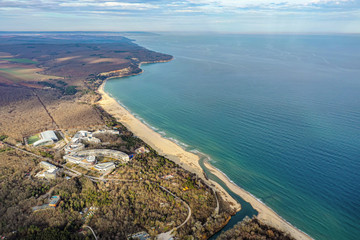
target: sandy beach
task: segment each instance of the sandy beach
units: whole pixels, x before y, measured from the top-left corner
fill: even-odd
[[[114,99],[107,94],[104,90],[105,81],[98,90],[99,94],[101,94],[102,98],[98,103],[103,109],[116,118],[120,122],[126,126],[127,128],[153,148],[160,154],[170,159],[184,168],[196,174],[209,184],[215,187],[222,197],[232,205],[236,210],[240,210],[241,207],[239,203],[228,194],[219,184],[214,181],[205,179],[202,168],[199,163],[199,157],[195,154],[186,151],[175,143],[163,137],[158,133],[154,131],[131,114]],[[258,217],[261,221],[287,233],[296,239],[312,239],[312,238],[283,219],[271,209],[259,201],[248,192],[231,182],[225,175],[205,161],[205,166],[215,175],[225,183],[229,189],[249,203],[259,212]]]

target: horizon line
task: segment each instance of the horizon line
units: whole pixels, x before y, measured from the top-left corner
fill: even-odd
[[[5,30],[0,30],[0,33],[76,33],[74,32],[83,33],[191,33],[196,34],[207,33],[212,34],[210,33],[233,34],[255,34],[253,35],[261,34],[265,35],[266,34],[274,34],[304,35],[325,35],[329,34],[340,35],[360,35],[360,32],[304,32],[293,32],[289,31],[279,32],[265,32],[267,31],[261,32],[244,32],[222,31],[139,31],[128,31],[124,30],[120,31],[110,30],[17,30],[13,31]]]

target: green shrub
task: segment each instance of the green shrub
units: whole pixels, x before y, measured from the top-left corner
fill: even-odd
[[[75,95],[77,92],[76,86],[69,86],[65,88],[64,95]]]

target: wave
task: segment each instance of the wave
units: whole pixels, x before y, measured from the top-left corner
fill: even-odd
[[[208,162],[211,166],[222,174],[223,174],[226,179],[231,183],[240,189],[241,189],[251,196],[259,202],[264,205],[272,211],[276,213],[274,210],[267,205],[259,198],[258,198],[237,184],[225,173],[219,169],[214,166],[211,162],[216,162],[211,156],[179,140],[173,137],[168,137],[166,131],[158,129],[147,122],[141,117],[137,114],[133,112],[120,101],[110,93],[108,91],[107,93],[108,95],[112,97],[112,98],[132,115],[154,131],[158,133],[163,137],[173,142],[185,150],[189,152],[191,152],[199,156],[201,160],[204,157],[204,161]],[[277,214],[282,220],[294,228],[303,233],[307,235],[309,235],[296,227],[279,215]],[[241,198],[242,197],[234,192],[232,192],[236,195]],[[223,181],[219,180],[220,181],[224,184],[225,184]],[[204,168],[206,168],[205,165]]]
[[[241,187],[233,181],[222,171],[214,166],[215,165],[211,165],[209,161],[209,163],[210,165],[226,177],[227,180],[240,189],[241,189],[246,192],[246,193],[254,198],[254,199],[262,204],[275,213],[276,213],[277,216],[289,225],[308,236],[309,236],[308,234],[295,226],[289,222],[281,216],[278,214],[270,207],[259,198],[254,195],[248,191]],[[233,193],[241,198],[241,196],[240,196],[234,192]]]
[[[108,91],[107,94],[117,101],[116,102],[129,112],[132,115],[137,119],[139,120],[148,127],[157,133],[158,133],[163,137],[173,142],[179,146],[186,150],[189,150],[186,148],[189,148],[189,145],[175,138],[166,136],[169,135],[163,130],[161,130],[154,126],[149,123],[139,115],[138,114],[133,112],[120,101],[110,93]]]

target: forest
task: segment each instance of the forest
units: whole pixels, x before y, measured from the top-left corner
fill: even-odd
[[[255,217],[252,218],[246,217],[243,221],[238,223],[231,229],[221,234],[216,240],[293,240],[295,239],[282,232],[261,222]]]

